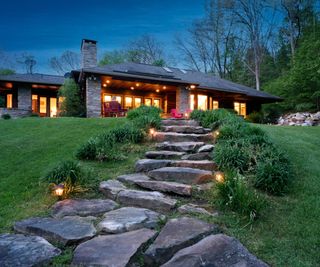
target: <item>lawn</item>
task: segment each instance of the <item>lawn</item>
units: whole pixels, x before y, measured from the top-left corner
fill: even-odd
[[[319,250],[320,246],[320,200],[319,196],[320,182],[320,127],[292,127],[260,126],[269,133],[274,142],[287,151],[291,159],[296,176],[290,192],[284,197],[270,197],[270,207],[266,210],[265,215],[252,225],[245,225],[236,214],[228,213],[214,220],[225,228],[226,233],[236,237],[256,255],[273,266],[319,266],[320,258]],[[55,199],[46,192],[44,185],[39,184],[39,178],[43,176],[47,170],[61,160],[73,158],[75,149],[91,136],[125,121],[125,119],[50,119],[28,118],[8,121],[0,120],[0,233],[10,231],[14,221],[32,216],[45,214]],[[82,163],[94,168],[99,180],[114,178],[118,174],[132,171],[135,160],[141,155],[147,146],[129,153],[128,159],[117,163]]]

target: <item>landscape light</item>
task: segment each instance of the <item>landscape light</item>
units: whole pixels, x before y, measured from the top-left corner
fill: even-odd
[[[215,172],[214,177],[217,182],[222,183],[224,182],[225,178],[224,173],[219,171],[217,172]]]
[[[54,196],[55,195],[59,197],[63,196],[64,192],[64,186],[63,184],[59,184],[53,187]]]
[[[154,128],[150,128],[149,133],[150,134],[152,138],[156,135],[156,130]]]

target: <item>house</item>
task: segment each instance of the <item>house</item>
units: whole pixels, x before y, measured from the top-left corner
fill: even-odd
[[[195,109],[212,109],[223,108],[234,109],[240,115],[245,116],[254,111],[259,111],[262,104],[281,101],[281,98],[207,74],[198,71],[169,67],[160,67],[146,64],[130,63],[132,62],[103,66],[97,66],[97,42],[93,40],[83,39],[81,46],[82,69],[71,71],[71,76],[79,85],[85,98],[86,111],[87,117],[101,117],[104,113],[104,103],[115,99],[121,104],[122,108],[129,109],[139,107],[141,104],[160,107],[166,113],[170,113],[170,109],[176,109],[182,113]],[[56,116],[58,107],[57,91],[63,82],[64,78],[59,76],[35,74],[18,75],[0,76],[0,95],[5,96],[7,108],[38,113],[42,116]]]

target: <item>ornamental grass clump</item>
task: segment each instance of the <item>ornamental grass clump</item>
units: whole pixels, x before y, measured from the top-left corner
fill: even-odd
[[[135,126],[147,132],[150,128],[153,128],[160,129],[161,125],[161,119],[160,115],[162,110],[156,107],[145,106],[143,105],[135,109],[129,111],[127,117]]]

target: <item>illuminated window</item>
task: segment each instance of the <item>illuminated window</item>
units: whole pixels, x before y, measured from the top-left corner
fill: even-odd
[[[152,99],[150,98],[145,98],[145,105],[147,106],[151,106],[152,104]]]
[[[133,98],[131,97],[125,97],[125,108],[132,108],[133,106]]]
[[[50,98],[50,117],[56,117],[57,115],[57,98]]]
[[[154,99],[153,104],[154,106],[160,108],[160,99]]]
[[[46,114],[47,112],[47,98],[45,97],[40,97],[40,113],[42,113]]]
[[[122,97],[120,96],[115,96],[115,100],[120,104],[122,103]]]
[[[7,94],[7,108],[12,108],[12,94]]]
[[[195,103],[195,99],[194,101],[195,97],[192,93],[190,96],[190,110],[194,110]]]
[[[219,102],[214,100],[212,102],[212,109],[214,110],[219,108]]]
[[[112,98],[112,96],[111,95],[107,95],[105,93],[103,98],[104,102],[110,102]]]
[[[207,106],[208,98],[206,95],[198,95],[198,109],[201,110],[207,110]]]
[[[36,95],[32,95],[32,112],[38,112],[38,96]]]
[[[234,102],[234,109],[237,113],[237,114],[245,117],[246,115],[246,103]]]
[[[140,106],[141,106],[142,100],[141,98],[135,98],[134,100],[134,104],[135,108],[136,108]]]

